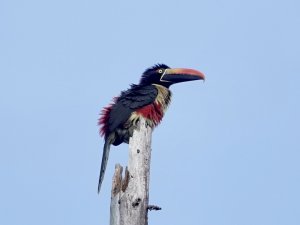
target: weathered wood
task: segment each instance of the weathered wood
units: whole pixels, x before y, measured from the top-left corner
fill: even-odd
[[[120,164],[116,164],[115,168],[115,172],[113,178],[112,188],[111,195],[110,217],[110,225],[120,225],[120,220],[119,201],[121,192],[122,182],[122,174],[123,168]]]
[[[148,225],[148,210],[147,210],[149,199],[149,183],[150,171],[151,149],[151,145],[152,129],[147,125],[145,120],[141,119],[139,122],[138,129],[134,131],[133,137],[130,139],[129,146],[129,159],[128,163],[129,181],[128,186],[125,191],[120,203],[121,225]]]
[[[115,175],[120,173],[120,170],[117,171],[117,166],[113,181],[118,180],[117,184],[112,187],[111,216],[110,225],[148,225],[148,214],[149,192],[150,165],[151,153],[151,145],[152,129],[147,125],[145,120],[141,119],[139,122],[138,126],[129,142],[129,149],[128,172],[125,172],[125,178],[121,183],[119,180],[120,175]],[[114,191],[118,189],[118,193]]]

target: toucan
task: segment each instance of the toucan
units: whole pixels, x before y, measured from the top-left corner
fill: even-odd
[[[171,100],[171,92],[169,89],[170,86],[177,83],[196,80],[204,80],[205,78],[203,73],[193,69],[177,68],[171,68],[164,64],[157,64],[145,70],[138,84],[132,84],[129,89],[122,91],[120,95],[114,98],[111,104],[103,108],[98,123],[100,126],[100,135],[104,137],[104,145],[98,187],[98,194],[100,191],[107,164],[111,145],[117,146],[123,143],[129,143],[129,139],[132,135],[140,118],[143,117],[148,125],[153,128],[160,123]]]

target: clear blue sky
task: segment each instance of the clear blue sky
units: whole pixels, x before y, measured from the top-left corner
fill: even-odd
[[[97,118],[101,108],[109,103],[112,97],[139,80],[141,73],[148,67],[156,63],[165,63],[172,67],[187,67],[197,69],[205,73],[207,77],[206,83],[194,82],[179,84],[172,88],[174,98],[162,124],[154,131],[151,173],[150,203],[161,206],[163,211],[149,213],[149,224],[196,225],[300,225],[300,219],[300,66],[300,2],[295,0],[277,1],[197,0],[173,1],[71,1],[32,1],[11,0],[0,2],[0,138],[0,225],[57,225],[108,224],[111,181],[115,163],[127,164],[127,144],[112,149],[101,195],[97,196],[97,185],[103,141],[98,135]]]

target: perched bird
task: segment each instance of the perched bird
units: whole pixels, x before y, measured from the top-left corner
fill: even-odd
[[[113,103],[103,109],[98,124],[101,126],[100,131],[101,136],[104,136],[105,141],[100,172],[98,187],[98,193],[99,193],[104,176],[109,155],[110,148],[111,144],[116,146],[122,143],[129,143],[129,139],[132,135],[138,121],[142,117],[146,120],[147,124],[153,128],[160,123],[169,104],[171,99],[171,92],[169,88],[172,84],[189,81],[205,79],[204,74],[196,70],[179,68],[175,69],[162,64],[158,64],[148,69],[142,74],[139,84],[132,84],[128,90],[121,92],[120,96],[113,99]]]

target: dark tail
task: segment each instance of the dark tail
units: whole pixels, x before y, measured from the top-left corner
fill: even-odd
[[[110,149],[110,144],[108,140],[105,140],[105,144],[104,144],[102,160],[101,165],[99,180],[98,187],[98,194],[99,194],[105,173],[106,168],[108,160]]]

